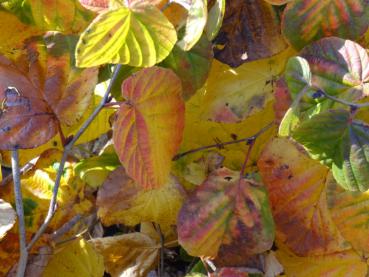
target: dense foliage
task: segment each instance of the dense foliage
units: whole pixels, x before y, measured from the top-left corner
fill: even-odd
[[[1,0],[0,6],[0,146],[3,177],[0,186],[0,276],[6,276],[192,276],[367,276],[369,247],[369,0],[23,0]]]

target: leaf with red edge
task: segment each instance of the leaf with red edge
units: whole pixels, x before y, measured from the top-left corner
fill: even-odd
[[[164,185],[168,182],[172,158],[176,153],[182,140],[182,135],[184,127],[184,102],[181,95],[182,90],[181,81],[171,70],[158,67],[150,67],[142,70],[124,81],[122,85],[122,95],[127,101],[120,107],[113,125],[113,139],[115,148],[122,163],[125,167],[129,176],[133,178],[136,182],[144,188],[158,188]]]
[[[239,0],[226,1],[226,8],[222,26],[215,40],[217,47],[214,52],[216,59],[233,67],[237,67],[246,62],[252,61],[265,58],[270,57],[284,50],[287,46],[282,36],[277,16],[271,5],[263,1]]]
[[[326,0],[322,1],[318,0],[294,0],[289,3],[284,11],[282,22],[282,32],[289,42],[294,48],[299,49],[323,37],[338,36],[342,38],[355,40],[359,38],[365,33],[369,26],[369,2],[366,0]]]
[[[348,245],[338,231],[329,213],[326,200],[325,180],[329,170],[318,162],[311,159],[302,148],[288,139],[276,138],[267,145],[259,158],[258,165],[262,178],[268,189],[273,212],[273,216],[276,223],[276,240],[282,242],[297,255],[323,255],[344,250]]]
[[[80,4],[87,9],[91,10],[95,12],[101,12],[109,8],[109,0],[79,0]]]
[[[224,256],[231,262],[235,259],[244,259],[255,254],[268,250],[272,245],[274,238],[274,225],[270,210],[266,193],[264,188],[252,180],[244,179],[240,179],[240,173],[225,168],[221,168],[210,174],[203,184],[198,187],[192,195],[185,202],[178,216],[178,230],[179,242],[186,250],[190,255],[208,258],[223,257],[222,262],[227,263]]]

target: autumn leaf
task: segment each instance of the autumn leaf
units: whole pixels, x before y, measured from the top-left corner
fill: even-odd
[[[141,67],[146,66],[151,66],[163,60],[171,51],[177,39],[176,31],[173,26],[163,14],[155,7],[144,2],[138,1],[129,6],[107,11],[100,13],[81,35],[76,50],[76,63],[78,67],[89,67],[109,63],[118,63]]]
[[[113,277],[117,276],[124,277],[139,277],[147,276],[148,272],[155,267],[160,249],[160,244],[148,236],[144,234],[136,232],[117,236],[93,239],[90,242],[103,257],[106,270]]]
[[[14,226],[16,219],[16,213],[10,204],[1,199],[0,200],[0,240],[4,237],[7,232]]]
[[[267,145],[259,158],[258,165],[262,179],[268,188],[269,196],[272,208],[273,217],[276,224],[276,240],[282,242],[297,255],[302,256],[319,255],[323,255],[341,251],[347,249],[348,245],[342,237],[334,224],[329,212],[326,200],[326,196],[325,183],[328,172],[327,168],[315,161],[309,158],[300,147],[287,139],[281,138],[276,138]]]
[[[280,28],[277,16],[271,5],[263,1],[252,1],[235,0],[226,2],[226,10],[222,26],[218,35],[215,39],[215,43],[219,46],[215,50],[215,58],[222,62],[227,64],[233,67],[237,67],[244,63],[256,60],[270,57],[284,50],[287,46],[281,34]]]
[[[94,17],[94,13],[86,9],[82,6],[78,0],[68,0],[64,1],[52,0],[27,0],[30,7],[33,19],[37,27],[44,31],[48,31],[51,30],[56,31],[60,31],[66,33],[78,33],[82,31]]]
[[[361,121],[352,120],[351,116],[349,111],[341,110],[329,110],[313,116],[309,121],[304,121],[293,133],[293,138],[305,146],[312,155],[312,157],[321,161],[331,166],[334,177],[337,181],[344,189],[354,191],[366,191],[369,187],[368,179],[369,175],[368,144],[369,146],[369,126]]]
[[[124,81],[122,85],[122,95],[128,101],[120,107],[113,125],[113,140],[118,155],[129,176],[133,178],[139,185],[146,189],[153,188],[158,188],[166,184],[169,176],[172,157],[176,154],[182,139],[182,135],[184,123],[184,103],[181,97],[181,81],[171,70],[158,67],[152,67],[140,71],[136,74]]]
[[[215,170],[194,192],[185,202],[178,216],[178,232],[179,242],[191,256],[198,256],[206,258],[214,258],[220,255],[232,261],[241,258],[245,259],[249,256],[268,250],[271,246],[274,239],[274,224],[270,213],[267,196],[264,188],[251,180],[243,179],[240,180],[239,173],[225,168]]]
[[[300,49],[312,42],[318,40],[323,37],[334,36],[338,36],[344,39],[350,39],[355,40],[362,36],[368,28],[369,24],[369,15],[368,2],[365,0],[327,0],[323,1],[313,0],[292,0],[287,6],[283,13],[282,26],[283,33],[291,45],[297,49]]]
[[[277,251],[276,255],[278,259],[283,265],[286,276],[304,277],[317,276],[341,276],[345,277],[356,276],[366,276],[367,272],[367,264],[355,251],[351,250],[344,251],[322,256],[314,256],[300,257],[283,249]]]
[[[42,276],[47,277],[67,277],[82,276],[99,277],[103,276],[104,272],[104,262],[103,258],[90,244],[83,239],[77,239],[69,242],[65,245],[63,244],[60,249],[56,249],[54,254],[44,271]]]
[[[145,221],[155,222],[166,226],[171,225],[176,223],[177,214],[182,204],[184,196],[179,185],[175,183],[174,179],[168,184],[159,188],[147,190],[138,185],[128,176],[123,168],[119,167],[108,176],[104,183],[99,189],[97,196],[98,215],[103,223],[106,225],[118,224],[123,223],[130,226],[133,226]]]

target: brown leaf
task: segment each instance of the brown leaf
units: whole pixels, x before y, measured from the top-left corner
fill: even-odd
[[[218,48],[215,48],[215,58],[222,62],[234,67],[236,67],[246,62],[260,59],[272,56],[284,50],[287,46],[282,36],[277,16],[271,5],[263,1],[243,0],[226,1],[226,10],[222,26],[218,35],[215,40],[215,43],[218,44]]]

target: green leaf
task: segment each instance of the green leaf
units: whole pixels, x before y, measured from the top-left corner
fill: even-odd
[[[197,42],[200,38],[202,34],[206,24],[207,20],[207,0],[192,0],[191,4],[188,11],[188,15],[186,24],[184,37],[178,42],[178,46],[182,48],[183,50],[187,51],[191,49]]]
[[[109,63],[116,63],[127,64],[132,66],[143,67],[151,66],[163,60],[171,51],[177,39],[176,31],[173,26],[158,8],[143,2],[137,1],[128,8],[124,7],[114,10],[106,11],[97,16],[96,18],[82,34],[77,45],[76,54],[76,62],[78,67],[89,67]]]
[[[312,117],[310,120],[303,122],[294,132],[292,137],[306,147],[313,158],[331,166],[334,178],[344,189],[352,191],[367,191],[369,187],[369,126],[359,121],[353,121],[349,112],[344,110],[328,110]]]
[[[209,40],[210,41],[214,39],[218,33],[221,27],[223,20],[225,12],[225,7],[226,1],[224,0],[216,0],[216,1],[213,6],[209,11],[207,23],[205,28],[206,34]]]
[[[185,99],[189,98],[199,89],[203,86],[208,76],[210,69],[212,61],[213,56],[212,47],[211,43],[203,36],[195,46],[189,51],[183,51],[180,47],[176,46],[173,49],[173,50],[165,60],[160,64],[164,67],[171,68],[180,78],[182,82],[183,94],[182,94]]]
[[[303,90],[307,86],[311,86],[311,80],[312,78],[309,64],[305,58],[297,56],[289,59],[286,66],[285,75],[285,79],[287,83],[290,92],[293,98]]]

